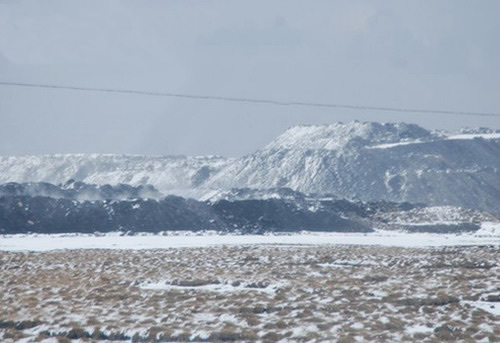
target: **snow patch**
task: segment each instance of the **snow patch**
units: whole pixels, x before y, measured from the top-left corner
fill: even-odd
[[[217,283],[211,283],[202,285],[184,286],[172,284],[165,280],[161,281],[151,282],[143,282],[137,287],[147,290],[178,290],[182,291],[189,290],[224,293],[231,292],[261,292],[271,294],[276,293],[283,284],[279,284],[255,286],[248,282],[235,284],[231,282]]]
[[[496,316],[500,316],[500,303],[489,302],[483,301],[463,301],[463,303],[468,304],[474,307],[490,313]]]
[[[479,133],[475,134],[460,134],[448,136],[446,139],[451,140],[467,140],[479,138],[486,139],[500,139],[500,133]]]

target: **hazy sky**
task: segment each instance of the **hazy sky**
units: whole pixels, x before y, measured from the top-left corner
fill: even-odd
[[[443,109],[463,111],[500,112],[500,0],[382,1],[289,0],[275,1],[147,0],[72,0],[0,0],[0,80],[109,88],[113,87],[155,91],[326,103]],[[264,145],[291,125],[358,120],[414,122],[429,128],[455,129],[462,126],[488,126],[500,129],[500,117],[478,117],[392,113],[231,103],[203,100],[189,100],[141,96],[8,87],[0,86],[0,154],[96,152],[154,154],[217,154],[236,156],[248,153]]]

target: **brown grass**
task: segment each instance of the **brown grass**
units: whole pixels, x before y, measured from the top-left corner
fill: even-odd
[[[45,333],[36,333],[37,324],[48,324],[53,327],[49,331],[62,342],[74,337],[89,341],[122,338],[125,330],[137,330],[133,341],[155,342],[158,336],[163,340],[200,340],[204,337],[212,341],[275,341],[281,339],[292,341],[398,341],[473,341],[500,336],[498,317],[463,302],[482,299],[496,301],[499,292],[496,283],[500,276],[499,268],[493,266],[500,258],[499,250],[486,247],[422,249],[340,246],[308,247],[250,246],[171,249],[148,251],[91,250],[36,253],[0,252],[0,282],[0,342],[15,342],[34,330],[33,340],[43,340]],[[146,290],[140,287],[144,281],[159,281],[187,288],[181,289]],[[236,290],[226,293],[203,290],[203,285],[232,285]],[[406,330],[413,326],[430,324],[430,331],[411,334]],[[362,260],[354,264],[345,261]],[[95,331],[86,331],[89,326]]]

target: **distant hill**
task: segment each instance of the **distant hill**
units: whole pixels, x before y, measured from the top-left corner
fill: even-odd
[[[228,164],[207,181],[207,188],[225,189],[234,188],[263,188],[286,187],[306,193],[331,193],[343,198],[371,201],[383,200],[401,202],[424,203],[428,205],[451,205],[500,212],[500,133],[489,130],[469,130],[465,133],[453,134],[430,132],[416,125],[400,123],[390,124],[352,122],[347,124],[338,123],[333,125],[292,127],[263,149]]]
[[[367,201],[381,201],[421,203],[434,206],[458,206],[500,213],[500,133],[487,128],[477,129],[467,129],[454,133],[430,131],[413,124],[398,123],[351,122],[326,125],[292,127],[262,149],[241,158],[229,159],[217,156],[198,157],[83,154],[0,157],[0,183],[15,182],[46,182],[63,185],[68,179],[97,184],[127,184],[133,186],[151,184],[164,194],[172,194],[199,199],[208,199],[214,195],[236,188],[262,189],[287,188],[305,193],[326,194],[340,198]]]

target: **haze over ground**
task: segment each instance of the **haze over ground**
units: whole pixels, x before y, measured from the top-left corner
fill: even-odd
[[[107,0],[103,1],[29,1],[0,0],[0,80],[139,90],[312,102],[489,112],[500,112],[500,44],[498,40],[500,3],[494,0],[476,2],[443,0],[438,2],[400,1],[160,1]],[[350,120],[401,121],[417,123],[427,128],[454,129],[465,126],[487,126],[500,129],[500,117],[488,117],[392,113],[278,106],[39,89],[0,86],[0,155],[69,152],[99,152],[153,154],[217,154],[236,156],[251,152],[267,143],[289,126]]]

